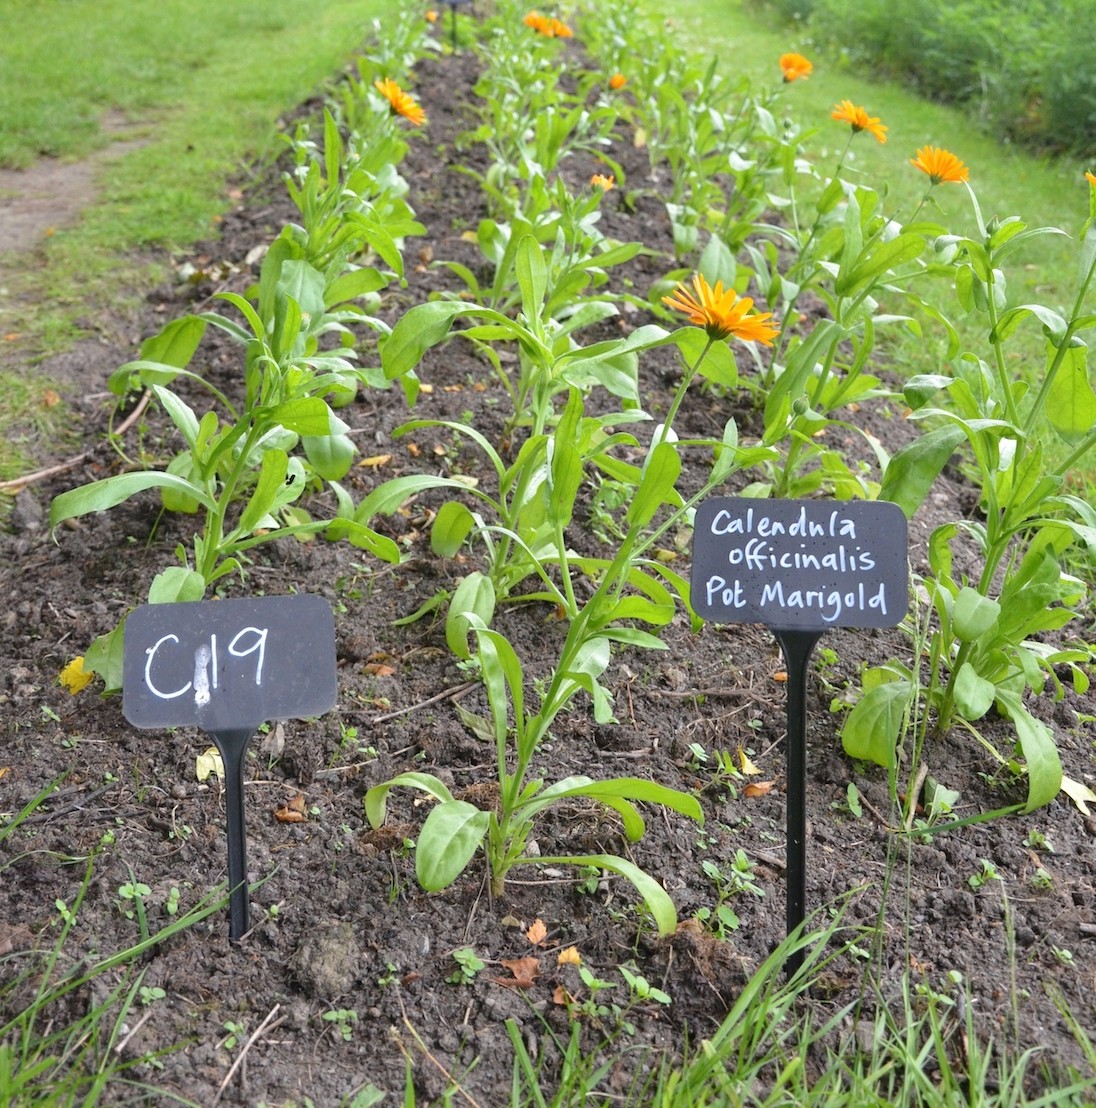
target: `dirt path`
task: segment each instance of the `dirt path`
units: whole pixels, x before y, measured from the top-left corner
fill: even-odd
[[[103,166],[140,147],[146,140],[135,136],[137,126],[121,115],[111,113],[102,122],[102,131],[111,140],[108,145],[82,159],[43,158],[27,169],[0,169],[0,280],[4,275],[4,257],[34,250],[55,231],[75,224],[84,210],[96,200],[99,174]]]

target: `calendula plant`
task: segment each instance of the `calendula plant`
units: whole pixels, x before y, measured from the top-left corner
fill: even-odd
[[[840,174],[848,144],[837,165],[837,170],[816,201],[814,221],[800,230],[795,174],[788,172],[790,226],[756,224],[746,248],[755,282],[770,305],[790,322],[774,346],[771,363],[761,372],[757,391],[764,410],[766,443],[781,444],[781,459],[754,488],[755,492],[781,497],[810,495],[825,489],[841,498],[874,496],[877,483],[866,475],[866,467],[853,465],[825,432],[832,427],[863,434],[852,412],[864,400],[893,394],[872,371],[880,328],[900,326],[919,332],[925,317],[942,322],[954,346],[955,330],[914,288],[927,279],[926,240],[944,229],[912,221],[904,227],[881,209],[882,197],[871,188],[842,181]],[[834,109],[833,117],[850,125],[849,145],[863,132],[884,142],[886,127],[862,108],[845,101]],[[795,323],[802,294],[809,289],[826,309],[805,331]],[[888,460],[872,435],[863,436],[882,469]]]
[[[1011,721],[1016,733],[1016,751],[992,751],[1001,763],[1026,776],[1027,800],[1011,809],[1031,810],[1051,801],[1062,787],[1076,797],[1083,786],[1064,780],[1053,733],[1025,704],[1026,692],[1040,693],[1048,680],[1060,691],[1063,668],[1078,692],[1086,693],[1090,682],[1083,665],[1093,659],[1093,646],[1049,647],[1041,639],[1074,621],[1088,594],[1084,582],[1069,571],[1067,558],[1091,561],[1096,549],[1096,508],[1066,490],[1070,468],[1096,446],[1096,395],[1090,382],[1084,333],[1096,326],[1087,302],[1096,270],[1096,183],[1090,191],[1090,215],[1082,230],[1076,295],[1068,316],[1038,303],[1006,307],[1005,263],[1021,245],[1063,233],[1053,228],[1028,228],[1018,216],[984,222],[975,194],[968,184],[977,231],[974,236],[948,235],[936,239],[936,253],[949,262],[956,296],[962,309],[983,320],[987,351],[965,351],[951,374],[923,374],[908,380],[903,393],[916,421],[928,421],[932,429],[894,456],[885,471],[881,494],[912,514],[949,457],[960,448],[980,493],[980,518],[948,523],[935,529],[928,546],[929,572],[921,578],[919,594],[933,616],[921,679],[897,663],[866,675],[864,695],[848,717],[842,736],[848,751],[889,765],[899,724],[915,699],[922,700],[921,725],[927,732],[944,735],[959,721],[972,726],[993,708]],[[1040,326],[1045,344],[1045,364],[1035,392],[1009,371],[1008,342],[1021,326]],[[925,147],[914,162],[929,175],[932,184],[967,181],[966,167],[948,152]],[[1069,452],[1062,462],[1050,466],[1041,439],[1056,434]]]
[[[251,548],[283,538],[305,536],[329,529],[329,520],[314,520],[297,502],[308,488],[344,475],[356,449],[326,398],[345,390],[358,373],[350,347],[321,348],[321,339],[329,332],[346,334],[346,320],[358,318],[355,309],[340,310],[340,298],[357,295],[358,282],[317,270],[302,257],[303,247],[291,235],[279,237],[267,252],[254,303],[236,293],[218,294],[242,313],[246,326],[211,311],[174,320],[141,346],[140,358],[121,367],[111,376],[110,388],[120,395],[142,386],[154,396],[185,444],[165,469],[140,469],[109,477],[58,495],[51,504],[50,525],[54,528],[67,519],[106,510],[150,489],[159,489],[166,509],[203,516],[190,553],[181,545],[175,550],[178,564],[158,572],[148,591],[149,604],[197,600],[222,577],[241,570]],[[187,368],[209,323],[234,335],[246,348],[244,403],[237,408],[223,392]],[[119,688],[124,624],[98,639],[85,657],[85,668],[101,674],[108,689]],[[394,542],[351,520],[339,532],[353,543],[392,563],[400,558]],[[202,386],[216,404],[200,415],[170,386],[180,379]]]
[[[674,905],[659,883],[629,860],[614,854],[565,855],[531,854],[526,850],[540,814],[552,805],[585,797],[618,814],[628,840],[641,839],[645,826],[636,803],[654,803],[701,821],[702,813],[695,796],[637,777],[598,781],[579,774],[548,785],[530,775],[533,761],[555,720],[581,691],[592,699],[595,720],[612,721],[611,695],[600,679],[609,665],[613,644],[663,650],[659,637],[634,625],[638,622],[657,629],[674,617],[673,589],[684,599],[688,587],[646,554],[662,535],[688,518],[692,508],[736,470],[755,462],[764,448],[739,448],[733,419],[720,442],[678,442],[671,427],[689,385],[706,370],[707,359],[732,358],[725,341],[733,335],[751,341],[770,341],[775,332],[766,317],[750,313],[751,304],[697,276],[693,293],[681,288],[674,303],[704,330],[685,328],[676,338],[684,352],[684,372],[664,422],[657,428],[636,475],[635,490],[625,517],[626,530],[613,558],[580,558],[569,551],[564,540],[584,467],[577,443],[583,419],[582,392],[574,387],[551,435],[543,478],[549,489],[557,540],[553,557],[540,560],[544,597],[571,614],[564,642],[535,708],[526,710],[526,676],[516,647],[471,607],[459,615],[465,634],[475,640],[470,649],[485,683],[490,715],[482,720],[465,713],[465,721],[495,744],[498,803],[486,809],[456,797],[435,774],[406,772],[368,790],[365,811],[374,828],[384,822],[390,790],[405,786],[425,792],[436,801],[416,839],[416,873],[424,889],[443,889],[457,879],[482,847],[495,896],[503,893],[507,876],[515,866],[533,864],[592,866],[622,875],[633,883],[663,935],[677,926]],[[713,451],[713,463],[703,487],[686,499],[674,488],[681,471],[681,450],[700,445]],[[577,574],[588,576],[595,587],[587,599],[579,600],[573,581]]]
[[[426,426],[439,426],[468,440],[483,456],[498,481],[495,489],[451,478],[420,475],[398,478],[377,488],[356,508],[345,497],[342,514],[365,525],[378,512],[391,512],[413,494],[435,487],[459,494],[437,512],[430,536],[435,553],[452,556],[472,533],[483,542],[489,559],[485,575],[468,579],[450,600],[449,620],[458,619],[467,608],[489,621],[496,601],[513,595],[518,585],[533,575],[545,579],[544,563],[566,557],[565,527],[570,521],[578,486],[566,485],[564,494],[551,479],[558,397],[568,396],[568,410],[598,387],[624,401],[623,410],[574,420],[568,456],[575,455],[578,480],[589,463],[609,478],[635,488],[640,469],[613,457],[612,450],[622,444],[638,447],[638,440],[616,428],[650,419],[638,406],[637,361],[642,351],[677,340],[692,355],[689,330],[674,335],[655,325],[641,327],[626,336],[583,347],[573,341],[572,328],[589,319],[591,304],[579,307],[563,323],[545,317],[545,305],[551,303],[548,260],[532,235],[526,235],[516,252],[515,266],[523,309],[515,319],[493,310],[442,299],[414,307],[403,316],[382,348],[382,366],[389,377],[400,380],[411,402],[417,392],[416,368],[426,351],[445,339],[457,318],[472,322],[459,335],[484,346],[502,374],[502,362],[491,348],[502,340],[518,345],[521,374],[516,383],[504,378],[519,406],[507,425],[526,434],[512,462],[504,459],[509,450],[493,445],[477,429],[454,422],[417,421],[397,430],[397,435]],[[704,361],[703,374],[731,384],[736,367],[725,344],[712,351]],[[577,614],[574,598],[562,597],[560,611],[569,619]]]

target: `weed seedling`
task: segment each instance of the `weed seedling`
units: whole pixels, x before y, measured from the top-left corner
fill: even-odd
[[[1033,850],[1038,850],[1052,854],[1056,852],[1052,842],[1046,837],[1044,833],[1037,829],[1031,829],[1028,834],[1023,840],[1023,844]]]
[[[244,1025],[238,1022],[229,1020],[222,1023],[222,1029],[228,1033],[222,1041],[220,1045],[226,1050],[230,1051],[234,1050],[240,1041],[246,1034],[246,1029]]]
[[[472,983],[478,973],[484,969],[485,964],[475,953],[471,947],[466,947],[453,951],[452,956],[457,965],[457,969],[446,978],[446,982],[457,985],[467,985]]]
[[[351,1041],[354,1027],[358,1020],[358,1012],[353,1009],[332,1009],[323,1014],[323,1020],[333,1025],[345,1043]]]
[[[992,880],[1001,880],[1000,876],[992,862],[986,859],[980,859],[981,869],[976,873],[968,877],[968,885],[973,889],[979,889]]]

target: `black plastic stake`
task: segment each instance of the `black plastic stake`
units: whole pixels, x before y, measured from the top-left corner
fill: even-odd
[[[230,940],[238,940],[250,929],[244,791],[244,764],[248,745],[254,733],[254,728],[222,731],[211,735],[222,759],[225,776],[226,824],[228,855],[228,881],[230,892]]]
[[[789,934],[802,923],[805,917],[806,889],[806,695],[809,658],[822,633],[816,631],[775,629],[774,633],[783,653],[787,674],[787,754],[787,797],[786,820],[787,847],[786,870],[786,925]],[[786,963],[786,973],[789,978],[802,966],[805,951],[801,948],[790,955]]]

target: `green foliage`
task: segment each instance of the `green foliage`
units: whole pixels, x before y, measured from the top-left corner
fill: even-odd
[[[932,100],[961,104],[1000,137],[1018,139],[1052,151],[1088,152],[1096,139],[1096,84],[1087,61],[1096,49],[1096,39],[1084,0],[1030,0],[1021,7],[1004,9],[990,0],[962,0],[956,4],[935,0],[867,0],[852,7],[840,0],[765,0],[782,19],[804,23],[818,50],[854,67],[868,68],[883,76],[904,82]]]

